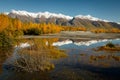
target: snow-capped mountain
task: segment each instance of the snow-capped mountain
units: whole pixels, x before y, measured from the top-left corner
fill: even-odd
[[[59,14],[47,12],[48,11],[44,12],[33,13],[31,12],[23,11],[17,10],[19,11],[13,10],[9,13],[8,12],[4,14],[14,14],[24,16],[35,18],[40,18],[44,16],[46,18],[50,18],[54,17],[58,18],[62,18],[70,20],[74,18],[73,17],[59,13]],[[110,22],[107,20],[105,20],[94,17],[90,15],[78,15],[76,16],[75,17],[75,18],[86,19],[94,21],[101,21]]]
[[[21,10],[15,11],[17,10],[12,10],[11,12],[7,13],[6,14],[12,18],[17,18],[21,20],[21,21],[28,22],[32,22],[30,21],[37,23],[44,23],[42,22],[49,23],[54,23],[59,25],[68,26],[77,26],[75,27],[79,26],[91,28],[91,27],[93,28],[97,27],[98,28],[102,27],[100,28],[111,28],[115,27],[116,28],[120,28],[120,24],[113,22],[109,22],[109,21],[97,18],[90,15],[82,16],[84,15],[78,15],[74,17],[73,17],[59,13],[59,14],[47,12],[41,12],[35,13],[24,11],[19,11]]]
[[[13,10],[9,13],[13,14],[25,16],[30,17],[37,18],[41,18],[43,16],[46,18],[53,18],[51,17],[61,18],[68,19],[68,20],[73,18],[73,17],[61,14],[62,13],[56,14],[57,13],[44,12],[33,13],[25,11],[22,11],[18,10],[20,11]]]

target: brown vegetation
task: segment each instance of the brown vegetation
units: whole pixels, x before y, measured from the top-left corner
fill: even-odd
[[[67,26],[62,26],[64,32],[65,31],[86,31],[88,30],[84,27],[79,27]]]
[[[120,46],[118,45],[113,44],[113,43],[110,42],[106,44],[106,45],[98,47],[99,48],[93,50],[97,51],[120,51]]]
[[[104,55],[98,55],[100,56],[91,55],[90,58],[90,60],[94,60],[95,61],[99,59],[105,59],[107,57]]]
[[[112,56],[112,58],[116,61],[120,61],[120,56]]]
[[[52,61],[51,60],[55,59],[64,58],[68,56],[64,53],[64,51],[59,50],[55,47],[51,45],[53,43],[48,39],[30,39],[32,40],[28,40],[29,44],[31,44],[31,46],[30,47],[22,48],[18,49],[16,55],[14,62],[11,62],[11,61],[6,64],[7,66],[11,66],[12,64],[12,69],[16,70],[17,71],[24,71],[28,72],[41,71],[45,71],[50,70],[54,68],[54,64],[50,62]],[[56,40],[57,39],[52,39],[52,41]],[[45,43],[48,42],[47,44]]]
[[[91,32],[96,33],[120,33],[120,29],[116,28],[107,29],[99,28],[97,29],[91,29]]]

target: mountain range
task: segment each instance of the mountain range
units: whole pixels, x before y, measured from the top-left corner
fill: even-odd
[[[52,23],[64,26],[68,26],[79,27],[94,28],[119,28],[120,30],[120,24],[116,23],[117,22],[112,22],[105,20],[100,19],[95,17],[93,17],[89,15],[85,16],[81,15],[78,15],[73,17],[65,15],[59,13],[59,14],[54,13],[46,12],[33,13],[25,11],[20,11],[12,10],[11,12],[7,13],[6,14],[12,18],[17,18],[24,22],[28,22],[43,23]]]

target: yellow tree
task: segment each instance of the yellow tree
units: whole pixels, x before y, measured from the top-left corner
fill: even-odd
[[[2,14],[0,14],[0,31],[1,31],[8,27],[9,25],[9,19],[6,15]]]

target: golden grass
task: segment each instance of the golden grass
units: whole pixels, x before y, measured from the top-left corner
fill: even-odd
[[[104,46],[102,46],[98,48],[97,51],[104,51],[102,50],[107,51],[120,51],[120,47],[114,47],[112,48]]]
[[[108,43],[103,46],[102,46],[99,47],[93,50],[97,51],[120,51],[120,45],[116,45],[110,42]]]

